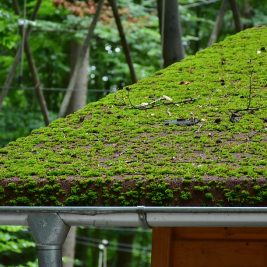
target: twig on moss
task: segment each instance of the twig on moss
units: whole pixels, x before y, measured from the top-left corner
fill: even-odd
[[[267,105],[265,106],[257,107],[253,108],[249,107],[244,109],[228,110],[230,111],[230,121],[233,123],[240,121],[241,118],[239,114],[237,113],[242,112],[255,111],[263,109],[267,109]]]
[[[191,103],[195,102],[198,99],[192,98],[185,99],[181,101],[175,102],[168,96],[164,95],[150,102],[144,102],[138,105],[133,104],[130,97],[130,90],[132,90],[128,87],[126,87],[126,89],[128,93],[127,95],[129,103],[130,103],[131,107],[136,109],[143,110],[151,109],[157,106],[166,105],[175,105]]]
[[[249,107],[244,109],[240,109],[230,110],[231,113],[235,113],[249,111],[255,111],[263,109],[267,109],[267,104],[266,106],[256,107],[252,108],[254,107]]]

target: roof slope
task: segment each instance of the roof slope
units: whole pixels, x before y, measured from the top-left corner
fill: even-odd
[[[267,153],[266,141],[267,69],[267,27],[259,27],[244,31],[221,42],[163,70],[158,72],[153,76],[142,80],[130,87],[108,96],[63,119],[55,120],[50,126],[33,131],[31,135],[11,143],[0,151],[0,205],[141,205],[220,206],[265,205],[267,201],[267,177],[266,173]]]

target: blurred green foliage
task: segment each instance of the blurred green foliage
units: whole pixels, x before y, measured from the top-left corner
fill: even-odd
[[[35,243],[31,239],[30,235],[25,227],[13,226],[1,226],[0,229],[0,267],[37,267],[37,262],[35,261],[35,257],[34,253],[35,249]]]

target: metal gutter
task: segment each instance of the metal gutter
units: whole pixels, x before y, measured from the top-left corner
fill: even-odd
[[[130,207],[9,207],[0,207],[0,225],[28,225],[27,220],[29,214],[36,213],[57,213],[66,225],[72,226],[77,225],[89,226],[91,225],[98,226],[147,227],[156,227],[209,226],[220,226],[224,227],[231,226],[267,226],[267,207],[148,207],[144,206]]]
[[[147,207],[143,206],[131,207],[17,207],[2,206],[0,209],[0,225],[28,225],[37,244],[39,267],[62,267],[62,246],[71,226],[83,226],[114,227],[118,226],[123,227],[142,227],[146,228],[159,227],[198,227],[202,226],[225,227],[267,227],[267,207]]]

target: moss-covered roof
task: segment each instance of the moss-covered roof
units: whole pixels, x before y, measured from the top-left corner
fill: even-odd
[[[31,135],[11,143],[0,151],[0,205],[141,205],[214,206],[253,205],[258,206],[267,204],[267,137],[266,133],[267,109],[267,27],[259,27],[244,31],[227,39],[184,60],[156,73],[151,77],[144,79],[133,85],[110,95],[97,102],[89,104],[85,108],[66,118],[54,121],[50,126],[33,131]]]

